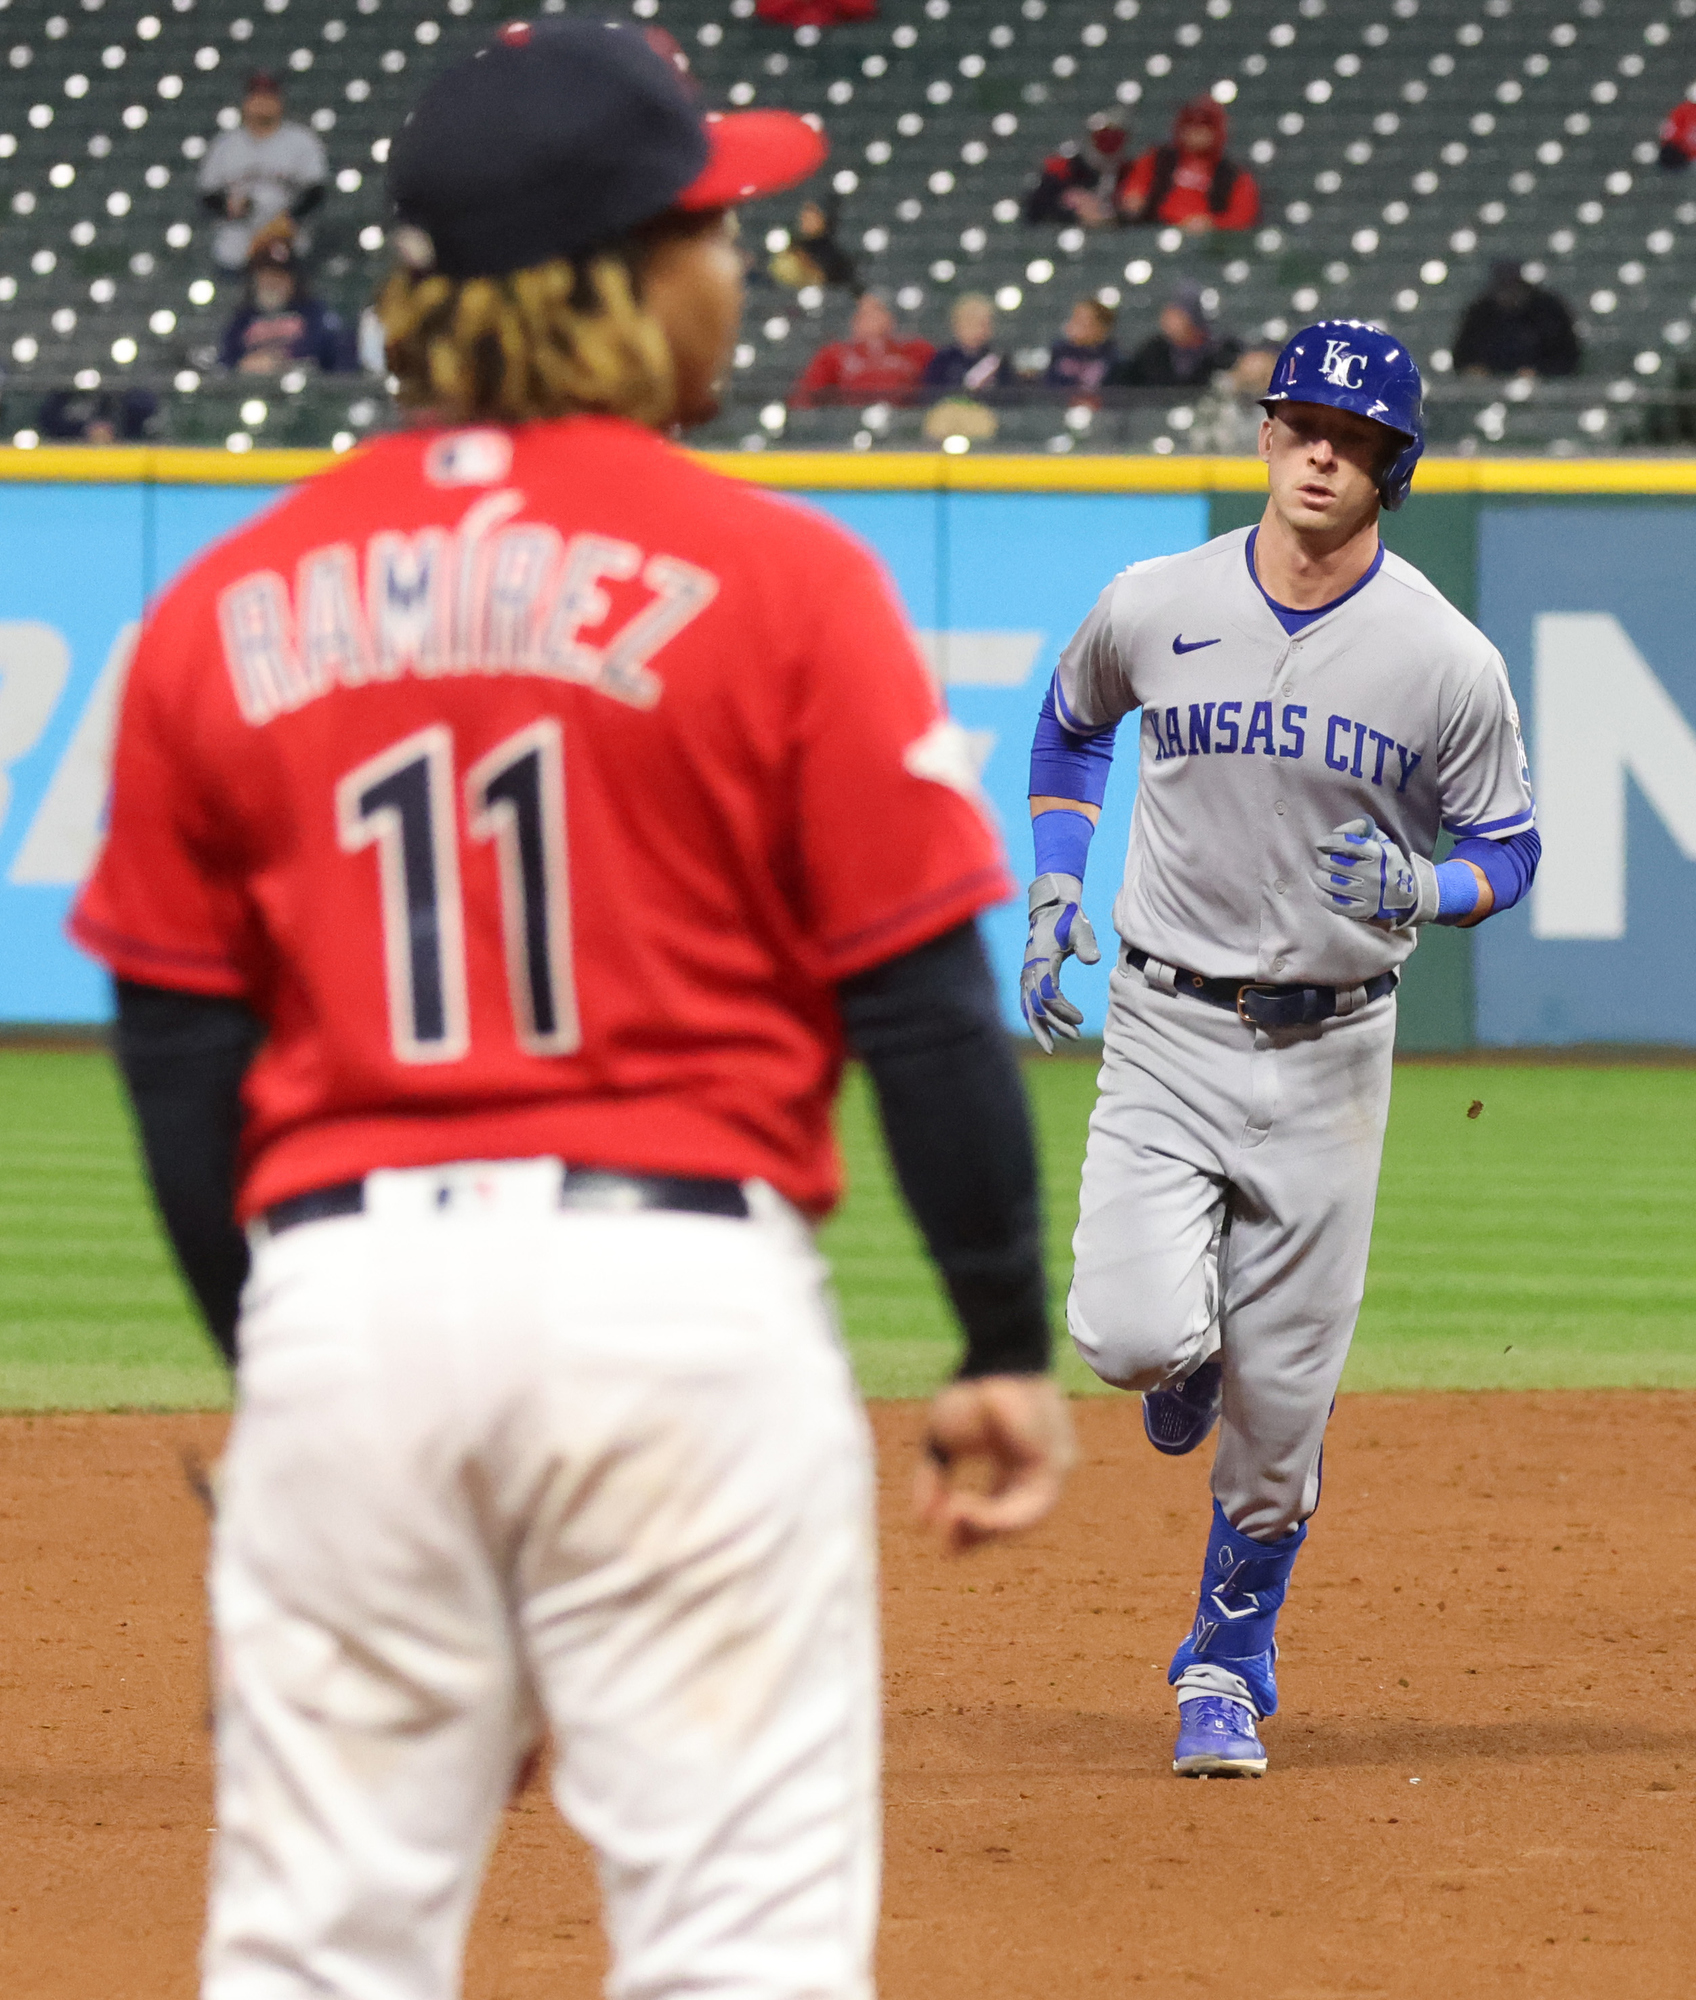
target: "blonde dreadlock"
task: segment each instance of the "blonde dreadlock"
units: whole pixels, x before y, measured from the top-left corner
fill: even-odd
[[[427,408],[450,421],[516,422],[586,411],[620,415],[656,428],[670,421],[675,402],[671,350],[659,323],[639,304],[628,263],[605,253],[583,266],[561,259],[507,274],[459,281],[402,267],[393,271],[377,301],[389,367],[399,379],[399,400],[410,406]]]

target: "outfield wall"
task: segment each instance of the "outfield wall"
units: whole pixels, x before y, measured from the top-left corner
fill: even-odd
[[[1526,461],[1430,461],[1406,510],[1385,520],[1386,541],[1428,573],[1502,647],[1519,698],[1537,784],[1546,858],[1531,900],[1477,933],[1428,932],[1405,980],[1401,1042],[1410,1049],[1587,1041],[1696,1042],[1696,460]],[[113,707],[143,603],[202,547],[252,515],[328,455],[121,450],[0,451],[0,1021],[95,1021],[107,1012],[102,974],[62,938],[63,915],[97,845]],[[1180,549],[1259,516],[1264,475],[1256,460],[766,454],[722,457],[723,468],[794,492],[864,536],[889,563],[959,719],[972,734],[1019,871],[1031,861],[1024,798],[1030,724],[1059,648],[1107,579],[1127,562]],[[1105,933],[1136,784],[1126,758],[1116,768],[1087,894]],[[1011,906],[990,918],[991,945],[1010,997],[1023,938],[1023,914]],[[1106,970],[1076,977],[1089,1028],[1100,1031]]]

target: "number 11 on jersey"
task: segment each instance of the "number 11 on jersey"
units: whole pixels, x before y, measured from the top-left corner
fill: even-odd
[[[376,846],[383,916],[383,943],[392,1046],[398,1059],[408,1063],[448,1062],[463,1058],[469,1047],[465,920],[455,800],[453,739],[450,729],[438,723],[411,735],[348,772],[335,787],[339,845],[349,854]],[[558,721],[547,717],[506,739],[474,764],[465,779],[466,828],[471,839],[495,843],[508,985],[516,1037],[525,1050],[541,1055],[574,1053],[582,1043],[572,967],[562,736]]]

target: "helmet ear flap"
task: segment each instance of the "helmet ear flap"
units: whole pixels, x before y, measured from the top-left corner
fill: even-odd
[[[1381,502],[1386,511],[1399,511],[1410,491],[1415,468],[1423,450],[1422,440],[1408,439],[1388,460],[1379,477],[1378,484]]]

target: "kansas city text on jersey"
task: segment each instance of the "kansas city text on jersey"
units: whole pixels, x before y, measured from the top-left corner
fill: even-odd
[[[525,495],[505,488],[472,504],[456,527],[375,532],[361,549],[342,541],[310,549],[296,565],[293,587],[276,569],[250,572],[220,592],[217,610],[225,657],[242,717],[258,727],[341,686],[467,673],[511,672],[584,684],[633,707],[652,708],[662,690],[648,663],[717,595],[718,581],[709,571],[673,556],[645,551],[629,541],[587,532],[566,538],[547,522],[517,521]]]
[[[1277,719],[1278,738],[1274,744],[1274,703],[1233,700],[1187,704],[1187,726],[1180,707],[1146,708],[1143,721],[1155,745],[1154,763],[1163,763],[1181,756],[1260,754],[1298,760],[1306,753],[1308,706],[1286,703]],[[1363,721],[1331,713],[1325,727],[1325,763],[1331,770],[1403,793],[1424,755]]]

